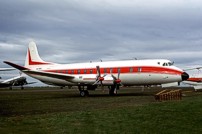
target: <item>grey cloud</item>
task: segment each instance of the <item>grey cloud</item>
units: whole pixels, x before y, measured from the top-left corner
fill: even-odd
[[[201,30],[202,18],[201,13],[202,7],[199,1],[186,1],[182,0],[176,1],[166,1],[156,0],[152,4],[144,1],[124,1],[122,2],[114,0],[101,0],[95,1],[91,0],[81,1],[77,0],[47,1],[42,1],[32,0],[26,1],[22,0],[10,1],[0,1],[0,29],[0,43],[7,45],[16,44],[23,47],[19,49],[9,49],[11,54],[6,56],[5,52],[1,52],[2,58],[15,59],[23,62],[28,42],[34,40],[38,45],[40,54],[44,60],[55,62],[60,61],[61,63],[74,62],[78,62],[103,59],[107,60],[116,59],[124,59],[136,57],[139,58],[170,58],[180,64],[185,66],[196,61],[201,62],[198,54],[202,51],[201,40],[202,33]],[[186,55],[188,52],[193,54]]]

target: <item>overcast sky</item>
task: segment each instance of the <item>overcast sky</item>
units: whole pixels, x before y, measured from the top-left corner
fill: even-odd
[[[2,62],[8,60],[14,61],[19,64],[24,65],[24,61],[28,44],[31,41],[35,41],[38,46],[39,53],[43,60],[47,61],[60,63],[83,62],[103,60],[109,60],[130,59],[134,58],[143,59],[160,58],[173,60],[176,66],[183,68],[202,66],[202,0],[113,0],[2,0],[0,3],[0,67],[9,67]]]

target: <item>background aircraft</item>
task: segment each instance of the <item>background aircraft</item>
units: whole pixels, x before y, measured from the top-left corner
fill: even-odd
[[[26,77],[21,76],[18,76],[5,80],[0,81],[0,88],[7,87],[9,87],[11,90],[13,86],[21,86],[21,89],[24,89],[23,85],[24,85],[28,84],[26,80]]]
[[[33,84],[37,82],[33,82],[29,83],[26,81],[26,77],[19,75],[21,76],[18,76],[4,80],[3,81],[0,76],[0,89],[1,88],[9,87],[11,90],[13,86],[21,86],[21,89],[25,89],[24,88],[23,86],[29,84]],[[11,68],[0,68],[0,71],[8,71],[15,70],[17,69]]]
[[[191,70],[198,70],[198,73],[196,74],[190,75],[190,78],[185,81],[183,81],[183,83],[193,86],[195,90],[199,90],[202,89],[202,75],[200,70],[202,67],[196,67],[198,68],[186,69],[186,71]]]
[[[112,95],[116,94],[118,89],[120,85],[128,86],[139,85],[162,85],[163,87],[172,86],[177,86],[180,81],[187,80],[190,76],[182,70],[174,66],[172,62],[168,60],[162,59],[140,60],[130,60],[99,62],[82,63],[66,64],[60,64],[48,62],[43,61],[40,57],[35,43],[30,41],[25,62],[25,66],[21,66],[7,61],[3,61],[7,64],[23,72],[28,75],[41,81],[47,84],[53,85],[64,86],[78,86],[81,96],[88,95],[88,90],[95,90],[99,86],[103,86],[101,87],[108,86],[109,88],[109,94]]]

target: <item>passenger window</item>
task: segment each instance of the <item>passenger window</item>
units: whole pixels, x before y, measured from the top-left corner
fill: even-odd
[[[93,72],[92,68],[91,70],[90,68],[90,74],[94,73]]]
[[[68,74],[68,70],[66,70],[66,74]]]
[[[84,74],[88,73],[87,72],[86,68],[84,71]]]
[[[118,72],[116,73],[119,73],[120,72],[121,74],[121,70],[122,69],[118,68]]]
[[[130,73],[132,73],[133,72],[133,68],[131,66],[130,68]]]
[[[113,73],[113,69],[111,67],[110,69],[110,73]]]
[[[74,70],[70,71],[73,73],[71,74],[74,74]]]
[[[106,74],[107,73],[107,69],[105,67],[104,69],[104,74]]]
[[[78,70],[78,74],[80,74],[80,70]]]
[[[142,70],[142,68],[140,67],[138,67],[138,72],[141,72]]]

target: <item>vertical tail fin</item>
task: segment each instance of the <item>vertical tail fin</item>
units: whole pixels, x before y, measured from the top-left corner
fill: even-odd
[[[27,54],[25,62],[25,67],[33,66],[38,65],[44,65],[51,64],[50,62],[46,62],[41,59],[38,53],[37,47],[35,43],[36,42],[30,42],[28,47]]]

